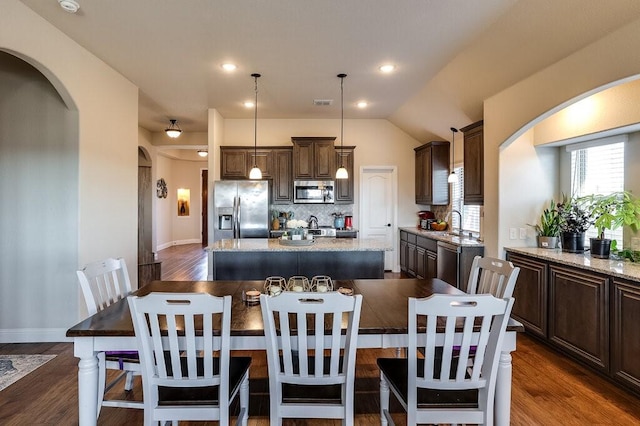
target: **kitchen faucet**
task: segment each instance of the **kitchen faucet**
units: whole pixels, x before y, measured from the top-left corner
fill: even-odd
[[[452,213],[457,213],[459,216],[459,227],[458,234],[460,235],[462,232],[462,225],[463,223],[462,216],[461,212],[455,209],[452,209],[445,217],[445,222],[447,222],[448,224],[449,219],[452,215]],[[451,228],[451,231],[453,231],[453,225]]]

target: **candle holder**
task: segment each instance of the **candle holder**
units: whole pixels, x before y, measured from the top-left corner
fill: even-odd
[[[287,283],[284,277],[278,276],[271,276],[266,278],[264,284],[263,289],[264,287],[264,293],[271,296],[276,296],[287,289]]]
[[[333,291],[334,289],[332,280],[329,276],[323,275],[318,275],[313,277],[312,278],[310,287],[310,291],[320,292],[320,293]]]
[[[310,291],[311,286],[309,281],[306,276],[293,276],[289,278],[287,284],[287,288],[286,286],[287,291],[302,292],[306,292]]]

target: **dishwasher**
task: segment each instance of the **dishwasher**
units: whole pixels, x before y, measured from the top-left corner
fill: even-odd
[[[437,278],[443,280],[451,285],[459,288],[459,270],[461,247],[456,245],[439,241],[437,244]]]

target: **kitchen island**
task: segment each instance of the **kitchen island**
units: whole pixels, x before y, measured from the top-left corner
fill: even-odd
[[[263,280],[269,276],[281,276],[286,278],[296,275],[303,275],[310,278],[316,275],[327,275],[334,279],[384,279],[384,252],[392,249],[381,239],[366,239],[318,238],[305,245],[287,245],[291,244],[305,244],[305,242],[287,242],[275,239],[226,239],[218,241],[207,247],[208,255],[208,280]]]

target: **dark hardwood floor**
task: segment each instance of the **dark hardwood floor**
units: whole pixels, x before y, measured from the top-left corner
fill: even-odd
[[[640,424],[640,398],[619,388],[581,365],[523,334],[518,338],[518,349],[513,354],[513,383],[511,420],[513,425],[625,425]],[[0,392],[0,425],[78,425],[77,392],[77,360],[73,355],[72,343],[39,343],[34,344],[0,344],[0,354],[58,354],[56,358],[7,388]],[[395,350],[366,349],[357,351],[356,425],[379,425],[378,382],[377,356],[394,356]],[[200,245],[173,246],[158,253],[163,262],[162,277],[167,280],[193,280],[206,279],[206,254]],[[250,426],[268,425],[268,394],[266,358],[263,351],[250,351],[253,361],[251,369]],[[141,425],[143,420],[142,410],[103,408],[98,423],[102,425]],[[287,421],[285,425],[307,425],[311,426],[340,425],[338,421],[309,420],[305,421]],[[133,399],[141,398],[140,380],[136,378],[136,386],[127,396],[120,386],[111,392]],[[400,410],[395,410],[396,424],[404,424],[405,419]]]

